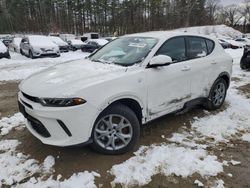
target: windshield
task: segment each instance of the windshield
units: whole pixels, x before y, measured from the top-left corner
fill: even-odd
[[[101,49],[89,57],[92,61],[107,63],[111,63],[120,65],[125,66],[129,66],[142,62],[151,50],[157,43],[159,39],[148,37],[123,37],[115,40],[109,43]]]

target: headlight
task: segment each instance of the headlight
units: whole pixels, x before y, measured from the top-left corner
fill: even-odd
[[[40,50],[44,52],[46,49],[44,48],[40,48]]]
[[[40,102],[43,106],[58,107],[66,107],[80,105],[85,103],[87,102],[83,99],[79,98],[40,98]]]

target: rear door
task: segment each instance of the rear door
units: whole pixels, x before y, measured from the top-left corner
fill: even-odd
[[[192,73],[190,78],[191,80],[191,93],[192,99],[198,98],[201,97],[207,97],[211,87],[211,78],[213,75],[213,69],[217,64],[218,63],[213,55],[211,54],[215,45],[213,41],[202,37],[190,36],[186,36],[186,40],[188,63],[192,68],[191,73]]]

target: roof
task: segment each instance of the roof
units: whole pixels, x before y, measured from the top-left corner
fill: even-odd
[[[124,36],[129,37],[134,37],[138,36],[143,37],[152,37],[160,39],[167,39],[171,37],[178,36],[197,36],[204,37],[208,38],[213,39],[213,38],[207,35],[203,35],[195,33],[188,32],[184,32],[171,30],[172,31],[152,31],[148,32],[138,33],[126,35]]]

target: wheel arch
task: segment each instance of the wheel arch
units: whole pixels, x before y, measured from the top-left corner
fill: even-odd
[[[106,109],[110,107],[112,105],[119,104],[119,103],[124,105],[130,108],[135,114],[138,119],[139,123],[142,124],[143,124],[143,118],[145,115],[145,111],[143,103],[137,97],[131,96],[119,96],[121,97],[117,97],[112,100],[110,100],[103,105],[102,106],[100,110],[100,112],[98,116]]]
[[[227,84],[227,88],[229,88],[231,79],[229,78],[231,78],[229,73],[225,72],[221,72],[223,73],[219,73],[221,74],[217,77],[220,78],[221,78],[225,80]]]

